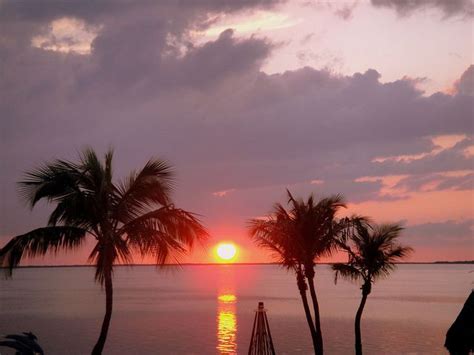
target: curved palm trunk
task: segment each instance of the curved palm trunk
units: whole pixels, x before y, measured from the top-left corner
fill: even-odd
[[[355,321],[355,349],[356,355],[362,355],[362,344],[361,333],[361,329],[360,327],[362,314],[364,309],[368,294],[368,293],[363,290],[362,294],[362,298],[358,309],[356,314]]]
[[[108,332],[112,314],[113,300],[113,294],[112,275],[110,270],[105,273],[105,280],[104,278],[106,297],[106,310],[104,318],[102,325],[101,332],[97,342],[92,351],[92,355],[101,355],[104,347]]]
[[[316,338],[318,347],[315,349],[316,355],[323,355],[323,341],[321,329],[320,317],[319,306],[315,289],[314,282],[314,277],[310,277],[312,278],[308,278],[309,287],[313,305],[315,321],[316,333]]]
[[[314,324],[310,310],[306,292],[306,284],[302,275],[298,274],[297,275],[297,283],[300,294],[302,301],[307,322],[310,329],[313,345],[315,353],[317,353],[318,346],[317,339],[317,334],[315,329]]]

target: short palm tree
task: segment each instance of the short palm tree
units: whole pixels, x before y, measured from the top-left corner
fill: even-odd
[[[330,255],[335,249],[336,245],[335,241],[337,233],[342,232],[335,214],[345,206],[342,196],[336,195],[316,201],[312,195],[305,201],[301,199],[295,199],[288,190],[288,198],[289,210],[280,204],[276,204],[272,213],[264,219],[254,219],[250,221],[249,231],[252,238],[256,240],[257,244],[274,252],[279,262],[284,266],[295,271],[298,287],[302,300],[308,324],[312,337],[315,353],[319,355],[323,354],[323,342],[320,319],[319,306],[314,282],[315,272],[315,263],[319,258]],[[314,322],[309,307],[306,293],[308,285],[312,302],[314,315]]]
[[[21,190],[32,208],[39,201],[43,199],[55,205],[46,227],[36,229],[12,239],[0,250],[0,265],[4,266],[11,277],[12,270],[24,256],[31,257],[45,254],[50,251],[56,252],[61,249],[74,249],[80,247],[88,236],[95,239],[95,245],[88,259],[96,265],[95,280],[105,287],[106,299],[106,310],[99,338],[91,354],[101,354],[104,347],[112,315],[113,293],[112,277],[114,265],[118,263],[131,263],[134,254],[156,257],[156,264],[164,264],[172,256],[185,252],[196,241],[202,241],[208,236],[206,231],[194,214],[175,207],[169,197],[173,179],[171,167],[163,161],[155,159],[149,160],[141,171],[132,173],[124,182],[114,183],[112,177],[113,151],[106,152],[103,163],[99,160],[95,152],[87,148],[82,154],[78,163],[61,160],[56,160],[28,173],[24,181],[20,182]]]
[[[0,347],[4,347],[16,350],[15,354],[26,355],[44,355],[44,352],[40,345],[37,342],[37,337],[31,332],[24,332],[21,334],[14,334],[6,335],[5,338],[7,340],[0,340]]]
[[[341,249],[347,252],[348,256],[348,263],[336,263],[332,267],[335,272],[335,283],[337,280],[338,276],[361,283],[362,296],[360,304],[355,317],[355,350],[357,355],[362,355],[362,344],[360,324],[362,315],[366,302],[368,296],[371,292],[372,284],[378,279],[386,277],[393,271],[396,266],[396,262],[406,257],[413,250],[409,247],[400,245],[397,241],[403,228],[397,224],[387,224],[376,226],[371,226],[367,223],[357,223],[351,234],[345,234],[346,239],[341,241],[339,245]]]

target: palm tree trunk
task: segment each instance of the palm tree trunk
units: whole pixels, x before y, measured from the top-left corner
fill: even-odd
[[[307,287],[302,274],[297,274],[297,283],[300,294],[302,301],[307,322],[310,329],[314,350],[317,355],[318,344],[317,341],[317,336],[308,301],[306,291]]]
[[[319,306],[315,289],[314,282],[314,277],[310,277],[312,278],[308,278],[309,287],[313,305],[315,321],[316,333],[318,348],[316,352],[316,355],[323,355],[323,341],[321,329],[320,317]]]
[[[300,293],[302,300],[305,313],[308,325],[309,326],[313,344],[315,354],[318,354],[318,345],[317,334],[315,329],[308,302],[306,294],[306,291],[301,292],[300,290]]]
[[[113,300],[113,294],[112,275],[111,270],[105,271],[105,280],[104,278],[106,297],[106,310],[104,318],[102,325],[101,332],[97,342],[92,351],[92,355],[101,355],[105,344],[108,332],[112,314]]]
[[[356,355],[362,355],[362,347],[361,330],[360,326],[361,324],[361,320],[362,314],[364,309],[368,294],[364,290],[362,293],[362,298],[358,309],[356,314],[355,321],[355,349]]]

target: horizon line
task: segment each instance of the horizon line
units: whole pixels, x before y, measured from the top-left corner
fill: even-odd
[[[252,265],[280,265],[280,263],[274,262],[244,262],[228,263],[211,262],[207,263],[168,263],[163,265],[151,263],[147,263],[115,264],[114,267],[131,267],[140,266],[138,267],[151,266],[161,267],[170,266],[203,266],[226,265],[224,266],[233,265],[241,266]],[[421,264],[474,264],[474,260],[462,260],[448,261],[441,260],[437,261],[420,261],[398,262],[394,264],[400,265]],[[52,264],[46,265],[22,265],[15,267],[16,269],[23,268],[48,268],[71,267],[93,267],[96,265],[90,264],[62,264],[58,265]],[[336,262],[319,262],[315,265],[331,265],[336,264]],[[0,266],[0,269],[6,269],[9,267]]]

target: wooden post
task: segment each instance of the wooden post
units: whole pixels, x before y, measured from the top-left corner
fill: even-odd
[[[251,355],[275,355],[275,351],[274,348],[271,334],[267,317],[263,302],[259,302],[254,319],[251,339],[248,354]]]

